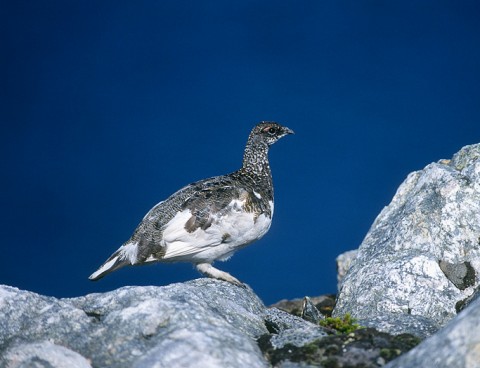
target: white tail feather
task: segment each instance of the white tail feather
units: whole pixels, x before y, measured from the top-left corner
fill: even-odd
[[[109,271],[116,263],[119,257],[120,256],[116,256],[101,266],[99,269],[89,276],[90,281],[91,280],[94,280],[100,277],[100,275],[101,275]]]
[[[137,261],[138,247],[138,243],[134,242],[130,242],[121,246],[98,270],[88,277],[91,280],[97,280],[101,278],[107,274],[116,270],[117,269],[129,264],[135,264]]]

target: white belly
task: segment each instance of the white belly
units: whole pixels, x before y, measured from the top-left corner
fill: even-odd
[[[269,230],[271,223],[271,218],[263,214],[255,218],[253,213],[238,212],[232,211],[225,215],[214,219],[211,225],[205,230],[198,228],[192,232],[188,232],[185,228],[185,223],[191,218],[191,211],[185,210],[176,215],[165,227],[163,233],[163,244],[166,248],[166,252],[162,260],[168,261],[212,262],[215,260],[226,260],[232,255],[234,251],[259,239]]]

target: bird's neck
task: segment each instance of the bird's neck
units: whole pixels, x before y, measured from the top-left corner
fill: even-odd
[[[266,144],[262,142],[258,142],[252,139],[249,139],[246,146],[244,153],[242,171],[255,179],[259,181],[265,181],[271,185],[272,181],[271,172],[268,159],[268,152],[269,148]]]

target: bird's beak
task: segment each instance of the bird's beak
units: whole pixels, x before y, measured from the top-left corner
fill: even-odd
[[[295,134],[295,132],[291,129],[287,127],[284,127],[284,130],[285,134]]]

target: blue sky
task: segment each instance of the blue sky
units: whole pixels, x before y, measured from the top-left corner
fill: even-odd
[[[5,1],[0,4],[0,25],[2,40],[0,99],[1,230],[3,241],[0,274],[0,283],[62,298],[110,290],[126,285],[164,285],[196,278],[199,274],[188,264],[168,264],[122,269],[93,284],[86,278],[129,237],[146,211],[188,182],[238,170],[249,131],[260,120],[276,120],[297,132],[274,145],[269,153],[276,193],[275,215],[270,231],[263,239],[236,253],[230,261],[215,265],[250,285],[268,305],[280,299],[336,292],[335,256],[358,247],[379,211],[386,206],[407,174],[441,158],[449,158],[464,145],[480,142],[480,4],[474,1],[135,1]]]

